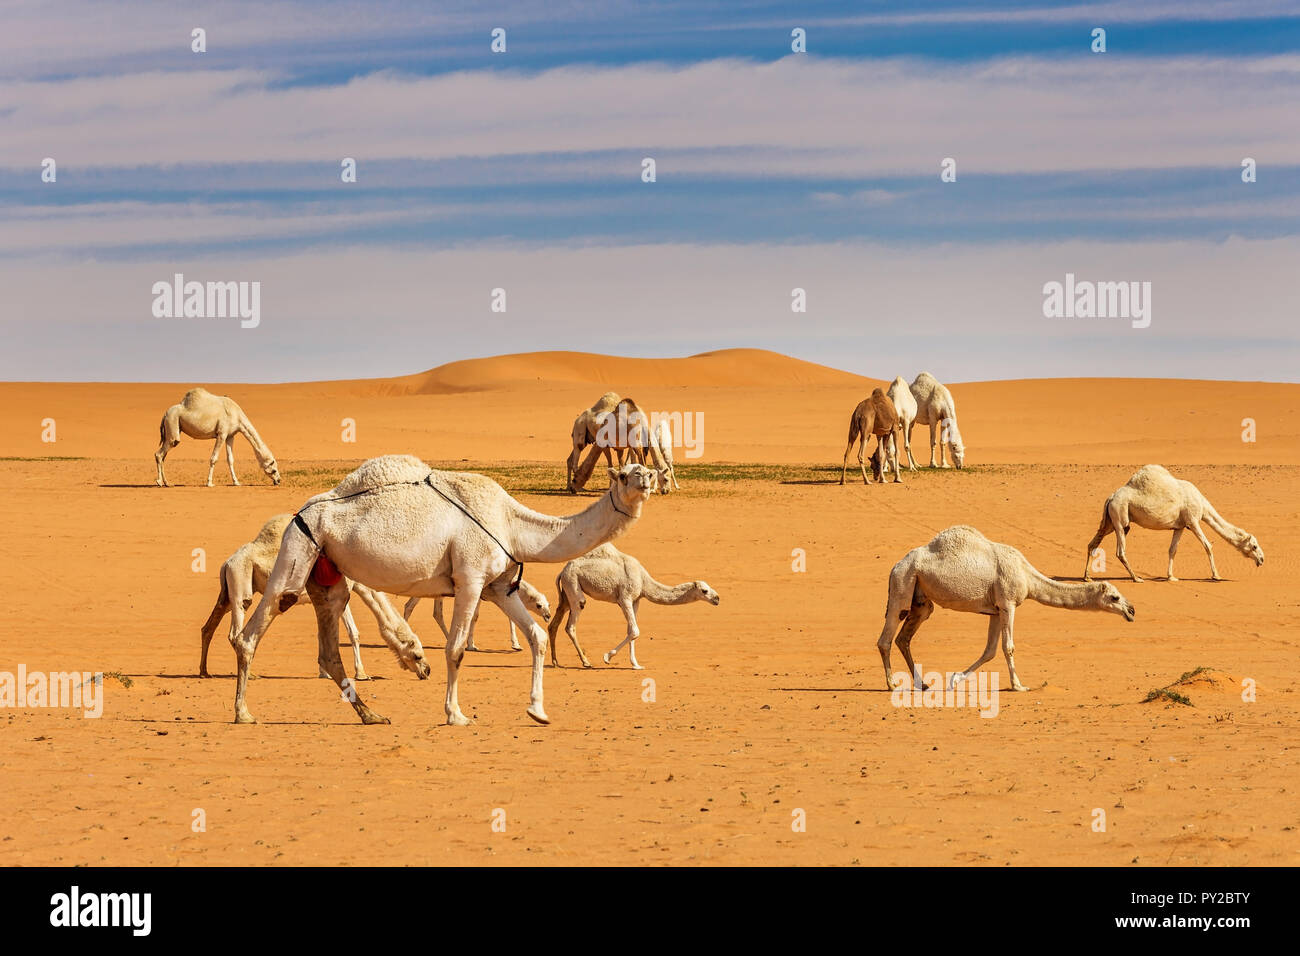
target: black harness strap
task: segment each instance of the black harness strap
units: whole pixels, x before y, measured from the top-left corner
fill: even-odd
[[[322,549],[304,520],[300,512],[294,514],[293,522],[308,538],[318,551],[322,551]]]
[[[507,595],[513,595],[519,588],[524,568],[524,563],[516,559],[500,540],[490,531],[466,508],[459,502],[438,488],[433,481],[433,472],[431,471],[424,481],[429,487],[463,513],[497,544],[510,560],[519,566],[514,580],[507,591]]]

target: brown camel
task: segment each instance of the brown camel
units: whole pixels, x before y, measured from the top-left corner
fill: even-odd
[[[610,391],[601,396],[593,406],[582,411],[574,421],[571,432],[572,447],[566,463],[566,488],[572,494],[584,487],[594,469],[596,460],[602,452],[610,466],[615,465],[609,447],[601,448],[596,442],[597,433],[602,419],[616,408],[621,399],[616,392]],[[594,446],[586,462],[582,462],[582,453],[589,445]],[[618,466],[622,465],[622,455],[620,451]],[[580,483],[578,477],[580,472],[584,475]]]
[[[867,441],[873,434],[878,439],[876,454],[873,458],[873,476],[884,482],[884,473],[877,460],[884,460],[887,441],[893,443],[894,481],[901,482],[896,448],[902,442],[896,435],[902,430],[894,404],[881,388],[875,388],[870,397],[858,404],[851,417],[847,445],[844,455],[840,485],[844,484],[848,458],[855,442],[859,443],[858,460],[865,485],[870,483],[864,465],[864,454]]]

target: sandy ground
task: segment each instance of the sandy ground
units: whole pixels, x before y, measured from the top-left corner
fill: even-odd
[[[554,354],[475,361],[384,382],[212,387],[237,397],[280,459],[287,481],[273,489],[238,442],[241,487],[202,488],[209,445],[186,440],[168,460],[173,489],[153,486],[157,421],[186,385],[0,384],[0,562],[10,587],[0,671],[105,671],[104,717],[57,709],[0,709],[0,864],[647,864],[662,863],[1295,865],[1300,848],[1295,688],[1300,434],[1300,385],[1084,379],[954,385],[971,468],[906,474],[902,485],[835,485],[850,410],[875,382],[766,353],[730,352],[658,363]],[[213,646],[214,680],[197,679],[198,631],[215,598],[218,564],[271,514],[292,509],[369,455],[402,451],[455,468],[534,462],[501,477],[528,506],[568,514],[593,501],[560,493],[570,422],[607,387],[635,396],[646,408],[704,413],[704,458],[679,461],[683,493],[654,499],[621,546],[667,583],[702,577],[722,594],[722,606],[642,607],[641,671],[598,663],[624,630],[614,607],[590,603],[579,634],[597,667],[584,671],[561,634],[561,668],[545,672],[549,728],[527,720],[527,655],[508,653],[504,618],[487,608],[460,684],[472,728],[443,727],[441,638],[424,605],[415,620],[436,670],[428,683],[398,669],[358,601],[369,681],[361,693],[392,725],[364,727],[316,671],[313,616],[297,609],[277,621],[258,654],[249,700],[259,725],[232,725],[234,659],[221,630]],[[1108,574],[1137,608],[1137,620],[1025,605],[1017,616],[1017,666],[1031,693],[1002,692],[994,719],[973,708],[895,707],[876,652],[890,566],[945,526],[965,522],[1018,547],[1045,574],[1078,578],[1104,499],[1144,462],[1159,462],[1197,483],[1227,518],[1257,534],[1269,560],[1259,569],[1214,538],[1223,583],[1210,583],[1203,549],[1184,535],[1175,584],[1162,581],[1169,534],[1133,529],[1128,550],[1144,584]],[[913,644],[925,671],[966,667],[983,647],[984,619],[938,610]],[[1142,699],[1200,666],[1213,670],[1176,688],[1192,705]],[[556,566],[529,565],[528,578],[553,596]],[[1255,419],[1259,440],[1242,443],[1242,419]],[[40,441],[44,418],[55,419],[57,442]],[[343,419],[355,420],[356,442],[342,442]],[[206,571],[192,571],[194,548],[205,549]],[[791,570],[795,548],[806,553],[806,572]],[[1242,701],[1242,681],[1255,681],[1257,700]],[[987,667],[1009,683],[1001,655]]]

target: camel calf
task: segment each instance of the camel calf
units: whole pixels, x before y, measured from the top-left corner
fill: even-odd
[[[635,657],[635,641],[640,633],[636,617],[642,597],[656,604],[675,605],[703,600],[717,607],[720,596],[703,581],[693,581],[669,587],[652,578],[637,559],[619,551],[607,543],[566,564],[557,578],[559,593],[556,610],[549,627],[552,666],[559,666],[556,651],[556,638],[567,612],[569,619],[566,630],[584,667],[592,667],[578,641],[576,631],[578,619],[588,596],[620,606],[627,622],[627,634],[623,641],[602,657],[606,664],[625,646],[629,646],[629,659],[633,669],[643,669]]]

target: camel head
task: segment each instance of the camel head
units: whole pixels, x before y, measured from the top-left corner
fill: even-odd
[[[692,595],[695,600],[699,600],[706,601],[714,606],[718,606],[720,602],[720,596],[706,582],[697,580],[693,582],[693,588]]]
[[[277,486],[281,484],[281,477],[277,463],[274,458],[270,458],[262,465],[264,473],[273,481],[273,484]]]
[[[1264,563],[1264,554],[1255,536],[1247,534],[1245,538],[1238,544],[1238,548],[1243,555],[1254,560],[1257,567]]]
[[[1133,622],[1135,618],[1135,609],[1120,593],[1116,587],[1108,582],[1100,582],[1100,588],[1098,594],[1098,609],[1122,615],[1129,622]]]
[[[964,468],[964,445],[957,427],[955,419],[945,419],[941,426],[947,434],[953,459],[954,466],[958,469]]]
[[[545,595],[527,582],[520,580],[519,597],[525,607],[538,614],[544,622],[550,623],[552,615],[548,600]]]
[[[634,463],[628,463],[619,468],[606,468],[611,481],[610,494],[620,510],[634,517],[639,516],[641,507],[653,494],[657,487],[657,475],[653,469]]]
[[[408,631],[409,638],[399,635],[393,649],[401,665],[404,669],[415,673],[420,680],[428,679],[432,670],[426,661],[422,644],[417,635]]]

